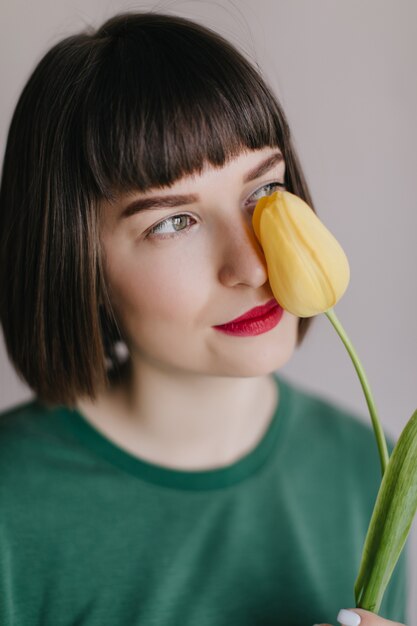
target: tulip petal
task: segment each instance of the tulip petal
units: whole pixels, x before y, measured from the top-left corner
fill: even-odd
[[[337,240],[325,227],[309,206],[300,198],[288,192],[277,191],[270,196],[264,197],[257,203],[252,221],[255,233],[264,251],[271,288],[277,301],[288,311],[300,317],[309,317],[325,311],[334,306],[346,290],[349,280],[349,266],[346,256]]]

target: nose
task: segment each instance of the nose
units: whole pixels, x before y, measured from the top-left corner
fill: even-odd
[[[267,268],[265,258],[252,227],[245,220],[239,224],[235,223],[228,225],[223,225],[221,237],[222,241],[222,247],[220,265],[218,274],[219,280],[224,286],[231,287],[236,286],[240,284],[258,288],[265,284],[268,279]]]

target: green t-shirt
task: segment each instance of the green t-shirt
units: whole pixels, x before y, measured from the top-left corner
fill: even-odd
[[[177,471],[143,461],[108,440],[80,414],[65,408],[47,409],[37,402],[31,402],[0,415],[0,626],[291,626],[327,622],[335,624],[338,609],[354,607],[353,589],[364,539],[380,480],[379,460],[373,430],[356,417],[324,400],[300,390],[277,376],[280,393],[278,408],[262,438],[250,453],[227,467],[206,471]],[[406,561],[404,552],[384,597],[380,614],[389,619],[406,623]]]

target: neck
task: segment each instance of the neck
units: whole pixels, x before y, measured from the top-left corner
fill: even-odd
[[[150,364],[141,361],[140,365],[133,363],[123,381],[101,397],[94,407],[87,404],[79,405],[85,416],[93,421],[97,427],[127,450],[145,460],[174,468],[194,470],[208,469],[230,464],[250,451],[262,437],[268,427],[277,404],[276,386],[271,376],[243,378],[219,377],[162,370]]]

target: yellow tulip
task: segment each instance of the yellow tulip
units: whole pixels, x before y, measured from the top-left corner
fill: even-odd
[[[308,317],[325,312],[335,305],[347,288],[350,276],[348,260],[341,246],[308,205],[302,199],[287,191],[278,191],[257,201],[252,221],[255,233],[265,254],[270,285],[276,299],[284,309],[299,317]]]
[[[354,589],[356,606],[378,613],[384,593],[405,543],[417,508],[417,410],[413,415],[400,437],[390,459],[383,430],[379,420],[370,386],[359,358],[343,327],[332,308],[345,292],[349,281],[349,265],[345,254],[337,241],[307,204],[300,198],[286,191],[278,191],[264,198],[257,203],[252,220],[254,230],[264,252],[266,260],[270,285],[276,300],[288,311],[299,317],[308,317],[324,312],[342,340],[352,360],[360,380],[368,406],[380,456],[382,480],[364,545],[361,562]]]

